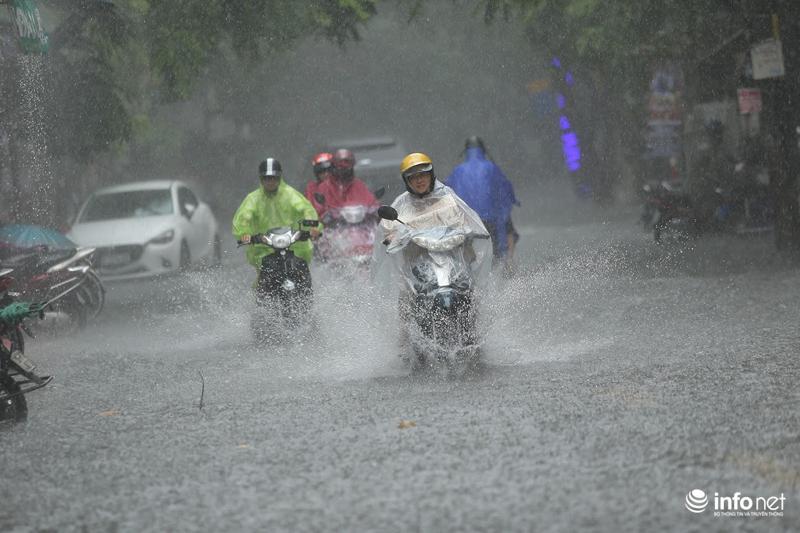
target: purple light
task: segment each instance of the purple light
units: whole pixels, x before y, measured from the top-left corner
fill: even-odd
[[[556,98],[557,104],[559,109],[564,109],[566,106],[566,99],[564,95],[560,93],[556,93]]]
[[[574,79],[572,74],[571,71],[567,71],[564,77],[564,79],[566,83],[571,88],[574,84]]]
[[[558,57],[553,57],[552,61],[552,65],[556,67],[557,68],[561,68],[561,63]]]
[[[562,115],[559,120],[561,129],[565,131],[569,130],[571,128],[569,120],[566,116]]]
[[[577,135],[573,132],[569,132],[561,135],[562,145],[562,149],[566,166],[570,172],[575,172],[581,168],[580,159],[581,161],[581,151],[579,141]]]

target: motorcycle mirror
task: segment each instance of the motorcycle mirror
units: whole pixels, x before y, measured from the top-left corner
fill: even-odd
[[[320,204],[324,205],[325,203],[325,198],[323,194],[318,192],[314,192],[313,195],[316,201]]]
[[[385,187],[381,187],[374,191],[374,195],[376,199],[380,199],[385,195],[386,189]]]
[[[394,221],[398,220],[398,214],[396,210],[389,206],[383,205],[379,207],[378,212],[379,217],[383,219],[388,220]]]

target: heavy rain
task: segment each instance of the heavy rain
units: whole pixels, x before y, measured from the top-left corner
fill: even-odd
[[[0,531],[800,531],[800,224],[797,179],[800,163],[800,4],[793,0],[441,0],[0,0]]]

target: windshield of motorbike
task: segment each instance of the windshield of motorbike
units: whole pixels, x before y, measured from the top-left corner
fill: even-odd
[[[404,248],[411,242],[421,247],[431,251],[448,251],[464,243],[468,234],[463,228],[456,228],[441,226],[437,227],[410,230],[399,232],[398,236],[387,246],[386,251],[390,254],[395,253]]]
[[[142,190],[100,194],[94,196],[90,199],[81,216],[79,222],[90,222],[114,219],[135,218],[169,215],[174,213],[171,189],[157,189],[155,190]]]

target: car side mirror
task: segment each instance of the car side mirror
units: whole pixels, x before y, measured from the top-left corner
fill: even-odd
[[[385,195],[386,189],[385,187],[381,187],[374,191],[374,195],[376,199],[380,199]]]
[[[196,211],[197,206],[194,205],[189,203],[187,203],[183,205],[184,211],[184,213],[187,218],[188,219],[192,220],[191,219]]]

